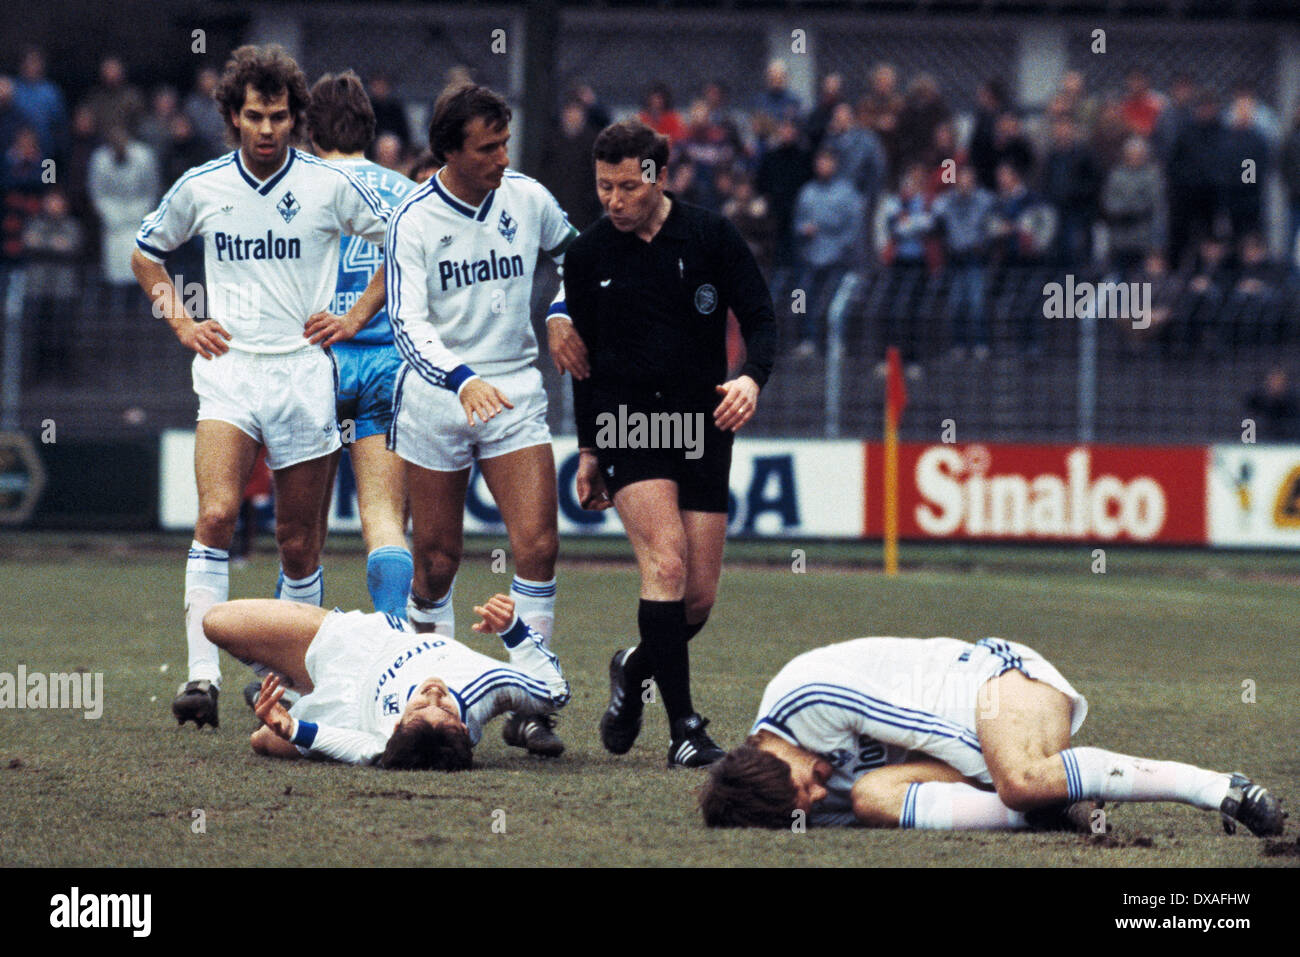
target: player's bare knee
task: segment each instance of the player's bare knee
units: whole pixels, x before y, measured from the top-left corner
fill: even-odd
[[[1003,771],[993,776],[995,789],[1001,801],[1010,809],[1016,811],[1028,811],[1059,798],[1051,792],[1044,769],[1035,764],[1024,764]]]
[[[413,589],[423,597],[434,600],[442,598],[451,586],[460,564],[461,552],[459,548],[417,550],[413,555]]]
[[[649,572],[656,585],[675,591],[679,591],[684,587],[686,575],[685,564],[683,557],[672,551],[659,551],[654,554],[649,563]]]
[[[511,545],[516,564],[521,570],[530,569],[526,577],[542,580],[548,579],[553,576],[555,563],[558,557],[559,543],[558,532],[553,529],[528,530],[518,536],[511,535]]]
[[[232,615],[225,602],[214,606],[205,613],[202,623],[203,631],[208,640],[219,647],[225,648],[231,634]]]
[[[232,504],[219,501],[204,503],[200,508],[195,527],[195,538],[212,548],[227,548],[233,539],[238,513],[238,503]]]
[[[277,525],[276,537],[282,563],[287,576],[297,578],[315,571],[319,556],[319,543],[315,528],[312,524],[285,521]]]

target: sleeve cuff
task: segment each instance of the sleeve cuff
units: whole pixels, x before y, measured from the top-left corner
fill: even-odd
[[[299,721],[295,718],[293,733],[291,737],[291,742],[301,748],[311,749],[318,731],[318,725],[312,722]]]
[[[506,646],[512,648],[518,645],[527,636],[529,629],[527,625],[516,614],[510,626],[499,635]]]
[[[168,254],[167,251],[161,250],[144,242],[143,240],[137,239],[136,242],[137,247],[144,256],[149,259],[160,264],[164,262]]]
[[[461,364],[447,374],[445,382],[448,388],[459,395],[461,389],[465,383],[474,378],[478,378],[477,374],[467,365]]]

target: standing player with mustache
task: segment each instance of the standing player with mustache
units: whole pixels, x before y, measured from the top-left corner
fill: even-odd
[[[178,722],[218,725],[219,656],[201,628],[205,612],[228,597],[228,553],[244,487],[262,445],[275,482],[278,543],[285,599],[320,606],[323,593],[319,520],[332,454],[340,445],[334,405],[336,370],[331,357],[305,330],[310,318],[325,311],[335,290],[341,235],[360,235],[371,243],[382,244],[391,210],[373,190],[341,169],[291,147],[291,138],[301,130],[308,99],[307,79],[281,46],[241,46],[231,56],[214,96],[236,150],[183,174],[141,225],[131,263],[136,278],[184,347],[196,353],[192,378],[200,401],[194,446],[199,515],[186,567],[185,597],[188,678],[171,705]],[[164,264],[168,254],[196,235],[205,238],[206,315],[192,316]],[[344,318],[359,329],[384,303],[382,268]]]

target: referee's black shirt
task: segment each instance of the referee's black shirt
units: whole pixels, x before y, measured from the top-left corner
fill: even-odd
[[[726,320],[729,309],[735,311],[748,353],[740,375],[748,375],[762,388],[771,374],[776,346],[776,322],[770,292],[749,248],[734,226],[721,215],[680,201],[668,194],[673,201],[668,217],[649,244],[632,233],[619,232],[605,215],[581,234],[565,251],[564,281],[567,312],[587,347],[592,374],[585,380],[574,380],[575,418],[581,447],[595,445],[597,412],[624,403],[696,411],[711,410],[722,398],[714,389],[727,378]]]

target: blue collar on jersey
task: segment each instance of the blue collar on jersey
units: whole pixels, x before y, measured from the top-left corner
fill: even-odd
[[[264,182],[260,182],[248,172],[242,162],[241,154],[243,149],[235,149],[235,163],[240,174],[249,186],[263,196],[268,195],[273,188],[282,180],[293,164],[297,150],[290,146],[286,161],[280,169]]]
[[[489,192],[480,206],[477,210],[452,196],[442,185],[438,173],[430,179],[434,192],[450,207],[465,216],[476,220],[480,222],[484,221],[492,205],[495,194],[495,189]]]

